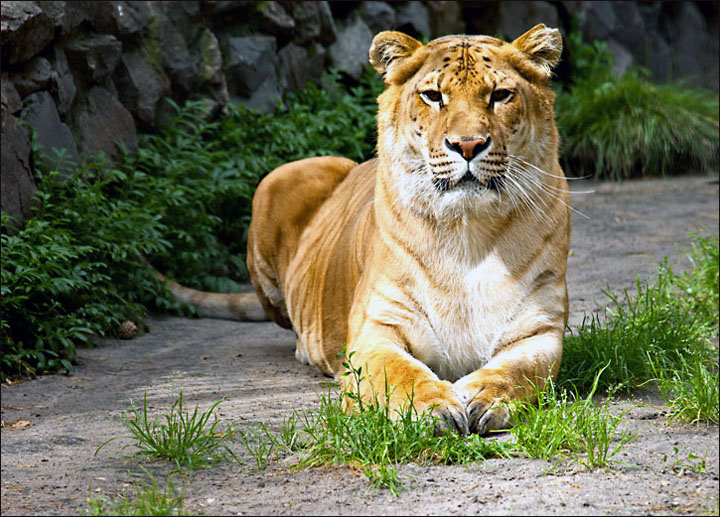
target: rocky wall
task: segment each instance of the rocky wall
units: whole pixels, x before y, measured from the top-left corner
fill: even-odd
[[[3,1],[0,38],[2,99],[2,209],[23,220],[30,212],[33,185],[29,125],[34,129],[37,141],[45,151],[63,148],[72,161],[79,164],[100,152],[116,160],[119,141],[130,151],[137,149],[137,131],[151,132],[173,115],[167,97],[180,104],[189,99],[204,99],[219,111],[230,101],[265,110],[275,109],[275,98],[317,80],[327,66],[339,67],[355,78],[361,73],[373,35],[384,29],[399,29],[421,39],[456,33],[484,33],[513,39],[538,22],[568,30],[574,14],[588,39],[606,39],[615,57],[617,74],[634,64],[648,65],[657,80],[689,76],[698,84],[718,89],[718,4],[714,2],[504,2],[470,1],[351,2],[205,1],[159,2],[86,1],[64,2]]]

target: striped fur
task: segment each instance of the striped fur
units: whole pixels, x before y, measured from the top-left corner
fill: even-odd
[[[558,138],[553,119],[553,95],[548,86],[550,70],[558,61],[562,44],[557,31],[539,25],[511,44],[487,37],[451,36],[423,44],[399,32],[382,32],[374,38],[370,59],[388,86],[378,100],[378,158],[359,165],[347,159],[332,157],[312,158],[280,166],[261,182],[254,197],[247,256],[251,279],[267,317],[297,332],[297,357],[331,376],[344,373],[340,354],[345,346],[368,380],[360,385],[361,395],[384,398],[386,387],[391,387],[390,402],[394,409],[412,401],[417,410],[432,409],[440,418],[440,426],[479,434],[509,425],[505,402],[532,395],[530,384],[554,375],[559,366],[568,309],[565,276],[570,227],[569,202],[566,182],[557,157]],[[208,307],[213,294],[199,302]],[[480,142],[483,150],[469,148]]]

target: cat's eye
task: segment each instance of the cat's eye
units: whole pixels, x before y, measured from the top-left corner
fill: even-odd
[[[421,96],[426,100],[431,103],[438,103],[442,104],[442,95],[439,91],[433,90],[425,90],[421,92]]]
[[[490,99],[491,104],[504,102],[508,100],[512,97],[513,93],[511,90],[505,89],[497,89],[492,92]]]

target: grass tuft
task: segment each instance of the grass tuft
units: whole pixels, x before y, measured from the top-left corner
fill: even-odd
[[[556,386],[552,381],[546,383],[544,391],[537,391],[538,404],[531,404],[525,401],[518,402],[513,409],[513,418],[516,423],[510,431],[518,448],[528,457],[549,460],[560,458],[569,458],[589,469],[610,467],[612,459],[635,435],[618,429],[623,417],[611,414],[607,409],[612,397],[607,397],[602,405],[596,405],[593,401],[601,371],[596,377],[590,392],[585,398],[580,398],[578,394]]]
[[[200,411],[197,404],[192,413],[183,409],[183,395],[181,390],[178,398],[174,401],[169,412],[162,415],[162,420],[158,417],[151,419],[148,414],[147,392],[144,396],[142,409],[137,408],[131,399],[131,409],[124,415],[123,424],[131,435],[111,438],[96,449],[95,456],[105,445],[118,438],[134,439],[139,450],[135,454],[173,461],[178,469],[185,468],[192,470],[211,466],[221,461],[234,460],[240,462],[225,442],[235,434],[232,424],[222,431],[217,428],[220,423],[214,412],[222,400],[215,402],[206,411]]]
[[[109,499],[103,496],[89,497],[87,501],[90,507],[85,510],[85,515],[98,516],[166,516],[185,515],[182,509],[184,494],[176,489],[169,477],[166,487],[161,490],[153,476],[150,474],[151,486],[141,481],[134,484],[135,493],[133,497],[125,492],[114,499]]]
[[[334,392],[329,389],[320,398],[319,409],[298,411],[286,418],[280,431],[276,433],[270,432],[263,426],[255,432],[253,442],[244,442],[252,456],[261,458],[257,466],[266,465],[265,459],[282,451],[293,455],[297,459],[291,468],[300,469],[331,465],[350,465],[360,470],[374,486],[388,488],[395,496],[405,487],[397,467],[410,462],[421,464],[463,464],[480,461],[492,457],[507,457],[513,447],[509,444],[487,439],[474,435],[464,438],[450,431],[437,436],[435,432],[437,419],[427,413],[418,414],[411,403],[393,413],[389,408],[387,399],[382,403],[377,397],[370,401],[361,401],[355,393],[346,391]],[[349,372],[358,383],[363,381],[359,369],[354,369],[348,357]]]
[[[682,275],[674,273],[665,260],[659,268],[656,284],[637,281],[637,295],[631,296],[626,289],[624,303],[614,293],[605,292],[611,302],[604,319],[594,315],[572,331],[565,339],[562,364],[558,376],[558,385],[583,392],[590,389],[598,372],[602,371],[598,385],[601,390],[622,390],[627,392],[656,380],[664,397],[671,406],[671,417],[687,421],[718,421],[718,347],[710,340],[718,335],[718,239],[694,236],[689,256],[694,267]]]
[[[714,92],[696,89],[682,83],[654,84],[640,71],[632,69],[619,78],[605,77],[592,77],[573,86],[566,92],[558,94],[556,104],[557,122],[561,136],[564,168],[568,173],[578,176],[592,175],[617,180],[635,177],[714,171],[718,165],[718,98]]]

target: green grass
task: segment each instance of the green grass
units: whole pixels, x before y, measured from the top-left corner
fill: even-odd
[[[593,175],[599,178],[621,179],[635,177],[717,171],[719,146],[718,99],[716,92],[700,90],[683,83],[653,84],[640,70],[630,70],[618,79],[594,77],[572,86],[568,91],[558,94],[556,103],[557,123],[561,135],[563,164],[566,173],[577,176]]]
[[[147,392],[144,396],[142,409],[137,408],[131,399],[131,409],[123,416],[123,424],[131,435],[111,438],[96,449],[95,456],[106,445],[116,439],[122,438],[135,440],[135,445],[139,450],[134,454],[171,461],[180,469],[194,470],[211,466],[219,462],[232,460],[239,461],[233,452],[226,443],[235,433],[233,426],[229,425],[222,431],[219,426],[220,422],[215,414],[216,409],[222,400],[213,403],[207,410],[200,411],[197,404],[192,413],[184,410],[182,390],[173,402],[169,411],[161,416],[151,418],[148,413]]]
[[[578,327],[564,341],[563,359],[557,382],[561,386],[584,391],[589,389],[597,372],[602,371],[598,386],[603,390],[622,390],[629,393],[634,389],[655,382],[669,406],[671,419],[689,422],[718,422],[718,347],[711,341],[718,336],[718,239],[694,235],[689,257],[693,267],[684,274],[676,274],[665,261],[659,268],[656,283],[637,281],[637,294],[631,296],[626,290],[624,303],[614,294],[606,292],[611,304],[603,318],[595,315]]]
[[[597,406],[593,400],[600,374],[599,372],[588,395],[582,399],[578,394],[556,386],[553,382],[547,382],[544,391],[537,393],[538,403],[533,405],[523,400],[517,403],[513,412],[515,424],[510,431],[516,445],[526,456],[553,461],[568,458],[589,469],[610,467],[613,458],[635,435],[619,429],[623,415],[617,416],[610,413],[608,409],[611,397],[607,397],[602,405]]]
[[[687,82],[673,81],[663,84],[653,84],[648,71],[640,68],[632,68],[618,78],[612,75],[612,57],[606,42],[596,41],[591,44],[583,41],[581,31],[576,29],[569,32],[567,42],[570,57],[571,83],[555,85],[557,95],[555,106],[556,120],[561,139],[561,161],[566,174],[574,176],[592,176],[617,180],[641,176],[659,176],[717,170],[720,147],[718,101],[717,92],[695,88]]]
[[[471,463],[494,457],[507,457],[512,447],[506,443],[486,439],[474,434],[464,439],[454,432],[435,435],[435,418],[427,414],[418,415],[412,408],[406,408],[395,415],[391,414],[386,404],[379,401],[364,404],[357,412],[345,412],[342,399],[348,394],[329,391],[320,398],[319,408],[295,412],[285,420],[281,429],[275,433],[263,426],[246,431],[252,437],[244,441],[248,452],[256,459],[257,469],[265,469],[272,458],[282,453],[294,457],[289,468],[298,469],[313,468],[328,465],[348,465],[360,470],[374,486],[387,488],[396,496],[405,486],[398,470],[398,466],[412,462],[421,465],[439,464],[446,465]]]
[[[411,462],[421,465],[462,465],[494,458],[522,455],[551,461],[559,456],[573,460],[589,469],[609,467],[615,454],[632,439],[632,435],[617,430],[623,417],[612,416],[607,408],[609,399],[600,407],[594,405],[592,398],[594,390],[584,399],[574,398],[570,400],[566,390],[558,390],[549,382],[549,389],[539,394],[539,405],[519,402],[512,410],[512,419],[517,422],[511,431],[514,442],[499,441],[475,435],[463,437],[453,431],[438,433],[436,427],[437,419],[428,413],[418,414],[409,404],[391,414],[386,400],[361,401],[353,391],[328,392],[321,396],[319,408],[292,413],[278,432],[270,431],[264,424],[243,434],[243,444],[256,461],[256,468],[261,471],[282,454],[290,454],[294,459],[290,468],[301,469],[332,465],[349,465],[361,471],[373,486],[387,488],[396,496],[405,486],[399,471],[400,466]],[[349,361],[349,375],[354,375],[356,383],[365,382],[359,369],[354,369]],[[348,412],[348,398],[354,410]]]
[[[101,495],[88,497],[88,506],[85,510],[85,515],[98,516],[162,516],[185,515],[182,509],[184,494],[176,489],[169,477],[166,486],[163,490],[158,487],[156,480],[150,475],[151,485],[141,481],[134,484],[134,494],[124,493],[114,498],[110,499]]]
[[[558,384],[586,391],[591,387],[596,373],[605,368],[599,383],[600,389],[620,389],[628,392],[657,378],[658,372],[691,371],[692,358],[696,358],[707,365],[717,364],[717,349],[710,340],[718,334],[718,268],[718,239],[695,236],[690,256],[695,267],[683,275],[676,274],[668,264],[667,259],[660,265],[655,283],[637,281],[637,293],[632,295],[625,289],[624,301],[611,291],[605,291],[610,303],[603,317],[594,315],[575,328],[564,342],[563,359],[559,374]]]
[[[672,421],[682,421],[691,423],[708,422],[718,424],[719,420],[718,409],[720,405],[719,389],[720,381],[717,362],[708,361],[699,355],[692,355],[687,359],[681,354],[678,359],[680,364],[678,368],[660,368],[654,369],[655,377],[663,398],[669,406],[668,418]]]

